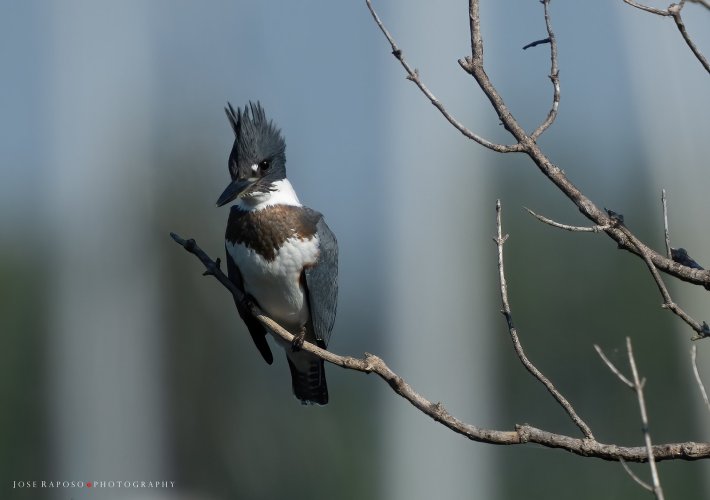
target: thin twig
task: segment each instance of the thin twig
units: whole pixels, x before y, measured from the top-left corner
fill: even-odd
[[[372,5],[371,0],[366,0],[367,6],[375,22],[390,44],[394,57],[399,61],[407,74],[407,79],[415,83],[420,90],[439,111],[457,130],[470,139],[489,149],[502,153],[515,152],[520,152],[522,149],[519,144],[509,145],[497,144],[487,140],[470,130],[450,114],[444,106],[422,81],[420,77],[417,69],[411,67],[405,59],[401,50],[397,45],[393,37],[386,28]]]
[[[672,258],[671,245],[670,240],[668,219],[667,202],[666,192],[663,188],[661,198],[662,202],[664,225],[664,234],[666,250],[666,254],[668,258]]]
[[[688,34],[684,23],[681,16],[682,2],[679,4],[673,4],[669,6],[668,11],[673,19],[684,40],[695,56],[700,62],[708,73],[710,73],[710,63],[704,55],[700,51],[693,41],[689,34]]]
[[[627,4],[641,10],[655,14],[661,16],[670,16],[670,14],[667,10],[661,9],[656,8],[644,5],[639,3],[634,0],[622,0]]]
[[[635,245],[638,251],[644,260],[664,300],[662,307],[669,310],[689,325],[696,333],[690,340],[698,340],[710,336],[710,330],[706,322],[701,323],[693,318],[682,309],[672,298],[663,280],[655,266],[649,254],[635,235],[622,225],[618,226],[626,235],[634,246]]]
[[[598,233],[610,228],[612,225],[580,226],[573,226],[560,223],[536,213],[530,209],[526,207],[524,207],[529,213],[542,222],[551,226],[565,230],[573,232],[591,232]]]
[[[471,56],[458,61],[463,69],[473,76],[497,113],[504,127],[513,135],[524,150],[542,172],[547,177],[576,205],[582,214],[599,226],[605,226],[613,224],[608,215],[598,207],[569,180],[561,169],[552,163],[531,137],[526,135],[524,130],[510,112],[485,71],[483,65],[483,42],[480,26],[479,6],[480,0],[469,0],[469,11],[471,42]],[[631,242],[626,232],[614,227],[604,230],[621,248],[641,256],[650,257],[654,265],[663,271],[687,282],[703,285],[710,285],[710,272],[679,265],[671,259],[657,253],[636,239],[636,243]]]
[[[617,378],[625,385],[636,393],[639,405],[642,428],[644,436],[645,447],[648,455],[652,478],[652,486],[649,487],[646,483],[641,480],[621,461],[623,466],[633,479],[645,488],[653,492],[658,500],[663,500],[663,493],[661,488],[653,453],[653,446],[651,441],[648,423],[648,419],[643,392],[645,381],[640,380],[633,353],[630,337],[626,337],[626,342],[629,365],[631,369],[633,381],[629,380],[605,355],[598,345],[593,345],[602,360]]]
[[[536,140],[546,129],[550,127],[555,120],[558,112],[560,97],[560,88],[558,62],[558,56],[557,41],[551,26],[551,20],[549,12],[549,4],[550,0],[542,0],[544,11],[544,15],[550,48],[551,68],[549,77],[553,86],[553,99],[550,111],[544,121],[531,135],[532,140]]]
[[[414,390],[405,380],[390,369],[381,358],[367,353],[363,359],[346,356],[342,356],[320,348],[306,341],[302,344],[302,349],[330,363],[347,369],[368,373],[374,373],[384,380],[398,394],[420,411],[451,430],[474,441],[500,445],[511,445],[534,443],[550,448],[562,449],[580,456],[593,457],[609,461],[648,462],[648,455],[645,447],[627,447],[602,443],[592,439],[575,438],[542,430],[526,424],[518,425],[511,431],[504,431],[485,429],[464,422],[452,416],[441,403],[432,403]],[[710,443],[683,442],[658,445],[653,447],[653,455],[656,460],[685,460],[690,461],[710,458]],[[207,270],[206,274],[214,276],[237,300],[243,300],[244,295],[198,245],[193,239],[185,240],[176,234],[170,233],[173,240],[199,259]],[[257,306],[253,305],[251,312],[260,322],[276,335],[289,343],[293,342],[294,336],[264,314]]]
[[[674,302],[662,278],[658,272],[647,249],[627,228],[620,224],[616,224],[627,236],[630,242],[634,245],[646,264],[653,277],[664,300],[662,306],[675,314],[688,324],[696,333],[690,340],[698,340],[710,336],[710,330],[705,322],[701,323],[688,315],[678,304]],[[612,224],[601,226],[583,227],[566,225],[540,215],[526,207],[527,211],[539,220],[554,227],[574,232],[600,232],[613,228]],[[670,251],[670,242],[668,236],[667,213],[665,199],[665,190],[663,190],[662,195],[666,236],[666,244],[669,253]]]
[[[653,446],[651,441],[648,418],[643,391],[643,387],[644,383],[640,380],[633,353],[630,337],[626,337],[626,342],[630,368],[631,368],[635,389],[637,395],[639,406],[645,443],[649,459],[649,466],[651,471],[653,492],[657,500],[664,500],[664,495],[661,486],[653,452]]]
[[[474,78],[496,112],[503,126],[511,133],[518,143],[512,146],[505,146],[505,152],[518,151],[525,152],[540,170],[567,198],[571,200],[584,216],[599,226],[605,226],[612,223],[608,215],[598,207],[569,180],[562,169],[555,165],[551,161],[520,125],[509,110],[485,71],[483,65],[483,42],[480,29],[479,0],[469,0],[469,14],[471,41],[471,55],[458,61],[461,67]],[[676,262],[641,243],[641,247],[632,243],[624,232],[612,226],[604,232],[615,241],[619,248],[629,251],[641,257],[640,247],[650,257],[654,265],[661,271],[693,284],[710,286],[710,270],[694,269]],[[372,7],[371,0],[367,0],[368,7],[380,29],[393,47],[393,52],[402,64],[401,53]],[[408,76],[414,76],[414,70],[402,63]]]
[[[564,409],[575,424],[588,439],[594,439],[591,429],[578,415],[570,403],[555,387],[534,365],[527,357],[521,344],[514,325],[507,290],[507,286],[504,269],[503,246],[509,235],[502,236],[501,205],[500,200],[496,201],[496,214],[497,236],[494,240],[497,246],[498,254],[498,265],[502,308],[502,312],[506,320],[509,332],[516,354],[529,373],[542,383],[550,393]]]
[[[621,465],[627,473],[635,482],[648,491],[653,492],[653,487],[638,477],[629,467],[624,460],[620,460]]]
[[[707,409],[710,411],[710,401],[703,382],[701,378],[697,364],[697,349],[694,344],[691,348],[691,357],[693,372],[704,402]]]
[[[641,4],[633,0],[622,0],[627,4],[641,10],[657,15],[665,17],[671,17],[674,21],[682,37],[695,56],[708,73],[710,73],[710,63],[704,55],[700,51],[691,38],[686,29],[681,14],[683,8],[686,0],[680,0],[680,2],[671,4],[667,9],[660,9]],[[701,4],[709,8],[707,2],[703,2]]]
[[[484,54],[483,40],[481,33],[479,9],[479,0],[469,0],[469,28],[471,36],[471,55],[458,60],[459,65],[474,78],[490,102],[499,117],[502,124],[513,136],[521,147],[521,151],[529,152],[530,147],[536,143],[531,139],[513,116],[483,68]]]
[[[633,390],[635,388],[634,383],[621,373],[621,371],[611,362],[598,345],[594,344],[593,346],[597,353],[613,374],[624,384],[629,388]]]

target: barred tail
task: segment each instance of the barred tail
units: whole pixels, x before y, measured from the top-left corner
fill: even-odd
[[[305,405],[312,404],[324,405],[328,403],[328,393],[325,375],[324,361],[306,352],[288,352],[287,357],[292,379],[292,387],[294,395]]]

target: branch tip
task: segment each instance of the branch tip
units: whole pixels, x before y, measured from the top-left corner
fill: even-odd
[[[471,75],[472,72],[472,64],[473,62],[471,57],[470,56],[466,56],[466,57],[458,59],[458,63],[464,71]]]
[[[691,349],[691,363],[694,375],[706,408],[710,411],[710,401],[703,382],[701,377],[699,371],[697,364],[697,346],[693,345]]]

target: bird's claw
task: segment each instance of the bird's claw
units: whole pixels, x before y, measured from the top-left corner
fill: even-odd
[[[305,340],[305,328],[304,328],[296,335],[295,335],[291,343],[291,348],[292,352],[296,352],[300,350],[301,350]]]

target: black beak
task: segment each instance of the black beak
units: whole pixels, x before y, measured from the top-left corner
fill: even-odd
[[[216,203],[218,207],[220,207],[232,201],[238,197],[242,192],[252,185],[254,181],[246,179],[234,179],[228,186],[220,196]]]

